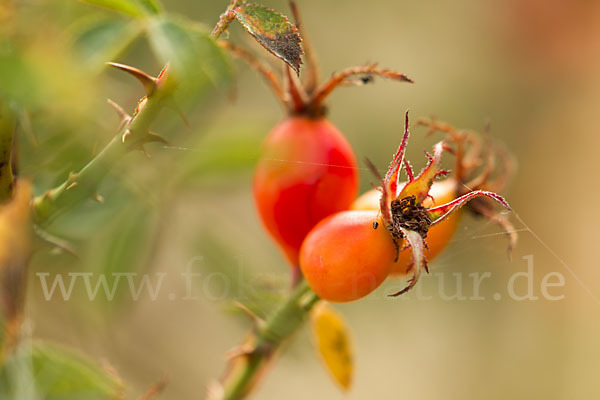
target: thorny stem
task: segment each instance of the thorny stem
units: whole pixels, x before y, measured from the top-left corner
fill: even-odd
[[[10,108],[8,104],[0,103],[0,204],[12,197],[14,186],[14,179],[13,175],[11,157],[13,146],[13,137],[16,121],[15,115]]]
[[[313,292],[305,281],[301,281],[291,295],[267,321],[257,327],[256,331],[250,339],[252,346],[250,350],[242,353],[230,360],[230,367],[222,380],[219,393],[209,393],[209,399],[232,400],[243,399],[252,390],[261,374],[266,368],[281,344],[302,326],[308,313],[319,300],[318,296]]]
[[[148,97],[144,105],[128,124],[124,124],[119,133],[108,143],[106,147],[78,172],[70,175],[61,185],[33,199],[33,217],[35,222],[39,224],[47,223],[57,216],[63,211],[71,208],[76,204],[86,199],[97,197],[97,187],[100,182],[119,159],[129,152],[133,148],[149,141],[147,137],[151,123],[155,120],[164,104],[166,94],[158,90]],[[126,140],[123,139],[126,134]]]

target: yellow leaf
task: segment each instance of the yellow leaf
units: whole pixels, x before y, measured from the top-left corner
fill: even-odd
[[[322,301],[316,305],[311,314],[311,325],[317,348],[326,367],[335,381],[345,390],[350,388],[352,381],[354,369],[354,365],[353,348],[348,327],[342,317],[331,308],[325,301]]]

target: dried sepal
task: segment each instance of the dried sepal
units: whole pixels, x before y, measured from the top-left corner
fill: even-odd
[[[288,104],[289,109],[296,113],[302,113],[308,103],[308,97],[304,89],[300,83],[298,78],[290,73],[290,68],[285,66],[285,83],[286,91],[288,95],[285,100]]]
[[[433,220],[432,225],[440,222],[471,200],[477,197],[484,196],[493,199],[510,211],[511,209],[509,205],[503,197],[493,192],[479,190],[475,190],[463,195],[448,203],[428,209],[428,212]]]
[[[413,80],[409,78],[404,74],[393,70],[382,68],[377,68],[377,64],[374,63],[366,66],[357,66],[347,68],[332,75],[331,78],[316,89],[313,98],[312,102],[315,108],[321,105],[326,98],[339,86],[349,82],[358,76],[372,77],[377,76],[402,82],[413,83]]]
[[[448,175],[450,171],[441,169],[443,151],[450,151],[457,159],[457,168],[466,173],[470,173],[477,166],[482,165],[481,158],[487,153],[487,161],[483,170],[477,180],[483,187],[487,185],[495,167],[496,153],[490,144],[491,140],[481,141],[472,132],[456,130],[448,124],[419,120],[420,124],[429,126],[431,132],[441,130],[448,134],[448,138],[456,147],[455,151],[443,141],[436,144],[432,155],[426,152],[429,162],[416,178],[411,167],[405,156],[408,138],[410,134],[407,113],[403,138],[383,180],[370,162],[366,163],[382,183],[377,189],[382,192],[380,208],[386,228],[390,233],[399,252],[401,244],[411,249],[413,263],[410,270],[413,274],[407,287],[391,296],[397,296],[405,293],[415,286],[423,270],[427,271],[427,262],[423,249],[427,248],[426,240],[429,229],[447,218],[454,212],[472,200],[477,199],[471,206],[471,210],[490,219],[504,228],[510,236],[509,254],[516,243],[516,235],[510,221],[494,212],[493,201],[498,202],[507,209],[511,210],[505,199],[493,191],[479,189],[461,193],[457,191],[457,198],[443,205],[425,207],[425,199],[434,198],[429,194],[433,183],[437,177]],[[404,184],[400,184],[400,173],[403,167],[409,180]],[[456,180],[458,188],[465,186],[464,181]],[[470,161],[465,163],[466,153]]]
[[[390,207],[391,201],[396,198],[399,179],[399,174],[404,163],[404,159],[409,136],[410,135],[408,115],[408,111],[405,112],[405,126],[402,140],[390,164],[383,180],[381,188],[382,196],[380,202],[381,211],[385,219],[389,221],[392,217]]]
[[[401,190],[397,197],[402,197],[415,196],[418,203],[424,201],[427,197],[430,189],[435,179],[439,176],[445,175],[449,172],[440,170],[443,150],[443,142],[439,142],[434,147],[433,156],[426,152],[426,154],[429,160],[427,165],[416,178],[408,181]]]
[[[313,49],[303,24],[300,12],[295,0],[290,0],[290,6],[296,27],[303,41],[303,48],[306,62],[304,88],[307,93],[312,94],[315,90],[319,81],[319,66],[316,55]]]
[[[469,204],[469,210],[476,215],[480,215],[501,227],[508,237],[509,243],[507,247],[507,252],[509,259],[512,259],[513,254],[517,244],[518,238],[517,232],[513,224],[504,216],[495,211],[494,210],[493,205],[491,201],[474,201]],[[488,199],[482,198],[481,200],[486,200]]]
[[[402,232],[407,244],[411,251],[412,257],[412,265],[411,267],[412,275],[407,286],[401,290],[390,295],[392,297],[396,297],[405,293],[412,289],[416,284],[423,270],[427,270],[427,262],[424,250],[426,246],[423,237],[418,232],[401,228]]]
[[[286,101],[285,93],[280,79],[268,66],[247,50],[228,41],[221,41],[217,42],[219,46],[227,50],[232,56],[242,60],[259,73],[265,80],[268,83],[278,99],[285,105]]]

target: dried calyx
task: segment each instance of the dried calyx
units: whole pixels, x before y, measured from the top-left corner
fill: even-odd
[[[489,124],[484,125],[483,136],[473,131],[456,129],[452,125],[431,119],[422,119],[417,120],[417,126],[424,126],[428,128],[428,135],[441,131],[446,137],[446,142],[452,146],[452,153],[456,155],[456,159],[454,171],[454,178],[458,183],[459,195],[465,195],[474,191],[500,192],[504,191],[516,169],[516,164],[513,158],[504,146],[491,138],[489,131]],[[518,236],[513,225],[504,214],[497,211],[493,199],[488,197],[478,197],[469,202],[465,207],[471,214],[485,218],[501,227],[506,233],[509,240],[507,251],[509,258],[512,258],[512,254],[516,245]]]
[[[462,136],[451,137],[451,142],[456,145],[455,150],[443,141],[435,144],[432,155],[426,152],[429,162],[416,178],[409,164],[404,158],[409,135],[408,111],[405,118],[405,126],[403,138],[384,178],[379,178],[381,185],[378,189],[382,192],[380,207],[382,218],[398,248],[398,241],[402,240],[405,246],[410,248],[412,253],[412,276],[407,287],[391,295],[395,296],[405,293],[415,285],[422,271],[427,269],[427,261],[425,257],[426,239],[429,228],[445,219],[471,200],[478,198],[482,202],[473,206],[492,214],[493,199],[510,211],[508,203],[499,195],[486,189],[490,187],[489,183],[485,186],[491,171],[483,171],[484,177],[478,179],[482,182],[476,190],[467,190],[461,193],[457,193],[457,197],[449,203],[428,208],[423,203],[430,196],[429,192],[435,179],[450,172],[441,169],[442,154],[446,150],[457,156],[457,182],[463,183],[465,178],[470,175],[479,164],[478,160],[481,156],[481,149],[475,146],[466,148]],[[404,167],[408,180],[402,184],[400,173]],[[375,173],[375,168],[370,164]]]
[[[413,195],[400,199],[396,199],[391,202],[391,221],[388,221],[387,228],[395,239],[403,239],[404,235],[401,229],[407,229],[415,231],[419,233],[423,239],[426,239],[428,230],[431,225],[432,221],[427,212],[427,209],[421,204],[416,202],[416,197]]]
[[[297,30],[301,33],[306,64],[302,81],[296,74],[291,73],[291,68],[286,66],[282,77],[271,68],[245,49],[226,41],[220,41],[219,44],[230,52],[233,56],[243,60],[250,66],[259,72],[271,87],[286,110],[292,115],[300,115],[312,118],[319,118],[325,116],[326,110],[324,102],[331,92],[341,85],[362,85],[372,82],[376,76],[403,82],[414,82],[404,74],[384,68],[378,68],[376,63],[363,66],[350,67],[333,74],[326,82],[320,84],[318,63],[307,36],[295,1],[289,1],[296,24]]]

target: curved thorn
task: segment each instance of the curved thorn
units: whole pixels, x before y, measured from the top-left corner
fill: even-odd
[[[155,91],[157,86],[156,82],[156,78],[152,77],[146,73],[134,67],[118,63],[111,62],[107,62],[106,64],[113,67],[128,73],[140,81],[144,87],[147,95],[149,96]]]

